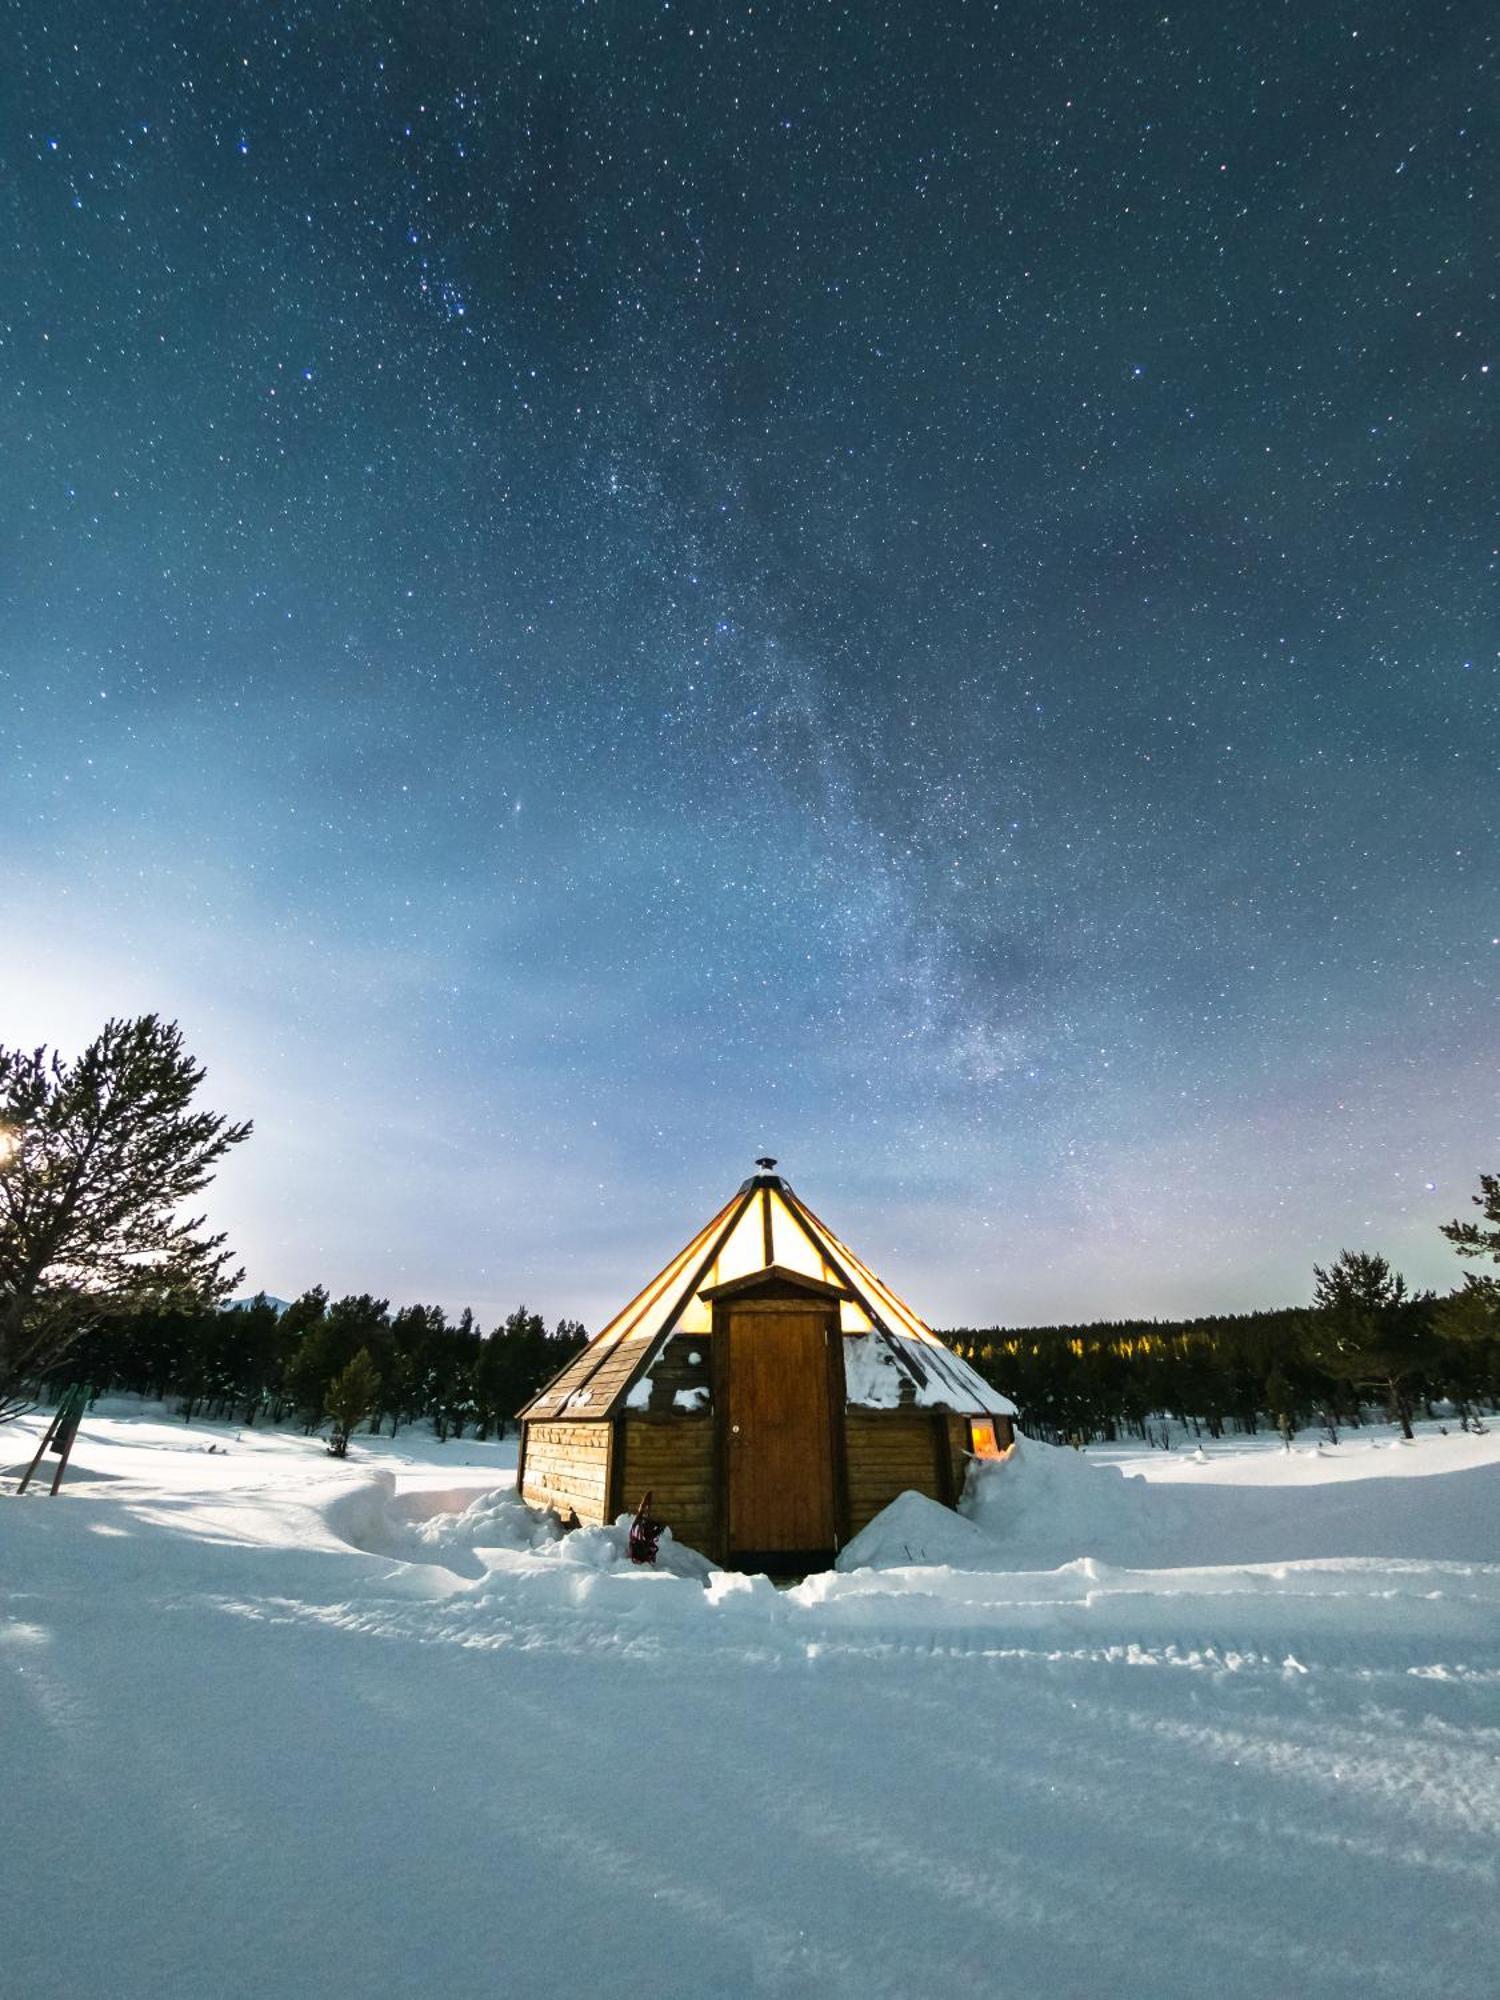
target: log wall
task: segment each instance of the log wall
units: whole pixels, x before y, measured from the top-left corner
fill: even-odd
[[[585,1526],[604,1523],[610,1502],[612,1462],[618,1507],[633,1512],[646,1490],[653,1492],[653,1514],[671,1526],[675,1540],[716,1558],[722,1556],[713,1416],[708,1411],[657,1416],[633,1411],[611,1422],[527,1421],[522,1496],[531,1504],[550,1507]],[[850,1537],[858,1533],[899,1494],[911,1489],[949,1506],[960,1496],[968,1460],[968,1417],[911,1410],[878,1411],[850,1408],[845,1414]],[[1009,1419],[995,1420],[1001,1443],[1008,1442]]]
[[[879,1412],[850,1407],[846,1413],[846,1438],[850,1536],[857,1534],[903,1491],[912,1490],[945,1504],[951,1501],[948,1468],[942,1461],[948,1450],[947,1424],[926,1412],[908,1411]]]
[[[946,1438],[949,1455],[950,1481],[949,1505],[956,1505],[962,1494],[969,1464],[971,1463],[969,1416],[948,1415],[945,1421]]]
[[[634,1513],[647,1489],[653,1493],[652,1515],[671,1527],[675,1541],[712,1556],[716,1552],[718,1532],[714,1454],[715,1428],[712,1416],[707,1412],[656,1417],[646,1413],[629,1413],[620,1423],[620,1445],[623,1455],[620,1487],[621,1505]]]
[[[580,1525],[601,1525],[606,1519],[613,1425],[608,1422],[578,1423],[534,1421],[525,1425],[525,1454],[521,1495],[531,1505],[555,1508],[565,1521],[575,1515]]]

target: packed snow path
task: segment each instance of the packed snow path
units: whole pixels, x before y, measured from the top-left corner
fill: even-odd
[[[988,1499],[978,1526],[917,1508],[892,1520],[908,1541],[949,1537],[940,1562],[831,1575],[782,1592],[759,1579],[631,1571],[608,1534],[550,1540],[500,1487],[496,1448],[396,1443],[338,1467],[305,1441],[153,1421],[88,1420],[60,1499],[0,1503],[0,1738],[19,1837],[7,1842],[0,1989],[165,2000],[357,1991],[450,2000],[608,1992],[614,2000],[706,2000],[706,1996],[1173,1995],[1491,1996],[1500,1984],[1494,1914],[1500,1852],[1500,1573],[1500,1439],[1430,1438],[1406,1454],[1344,1452],[1326,1480],[1317,1464],[1145,1462],[1151,1485],[1033,1449],[1010,1550]],[[1315,1518],[1340,1493],[1364,1498],[1329,1549]],[[1041,1538],[1073,1535],[1063,1567],[1035,1567]],[[27,1427],[9,1428],[0,1466],[27,1456]],[[1283,1560],[1258,1555],[1279,1516]]]

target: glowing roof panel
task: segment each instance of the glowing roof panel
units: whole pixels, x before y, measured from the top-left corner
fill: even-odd
[[[920,1405],[1008,1411],[1013,1407],[938,1339],[927,1324],[810,1210],[779,1175],[766,1171],[745,1182],[736,1194],[532,1402],[524,1413],[533,1419],[557,1414],[597,1376],[610,1387],[590,1416],[604,1416],[647,1360],[647,1352],[675,1332],[706,1333],[713,1318],[704,1291],[775,1266],[841,1287],[840,1324],[845,1336],[888,1335],[891,1355],[916,1384]],[[606,1360],[624,1344],[641,1358],[633,1365],[624,1356],[601,1375]]]

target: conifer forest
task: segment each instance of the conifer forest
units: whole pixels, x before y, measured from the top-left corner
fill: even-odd
[[[1388,1419],[1408,1431],[1413,1417],[1439,1409],[1466,1427],[1500,1406],[1500,1321],[1491,1280],[1474,1277],[1447,1297],[1410,1293],[1384,1257],[1346,1251],[1328,1268],[1316,1268],[1309,1305],[1175,1321],[1126,1320],[1032,1328],[960,1328],[942,1338],[1021,1407],[1023,1431],[1050,1442],[1086,1443],[1132,1436],[1169,1445],[1172,1419],[1207,1437],[1320,1427],[1335,1442],[1341,1430]],[[33,1385],[48,1396],[66,1381],[87,1381],[97,1395],[126,1393],[180,1404],[180,1415],[332,1427],[333,1448],[361,1428],[393,1435],[406,1424],[428,1424],[437,1438],[504,1438],[520,1406],[586,1342],[585,1326],[565,1316],[552,1327],[522,1304],[486,1333],[467,1310],[450,1319],[440,1307],[416,1304],[392,1311],[387,1301],[364,1293],[333,1299],[316,1286],[286,1306],[261,1295],[228,1308],[146,1308],[99,1316],[80,1336],[53,1377]]]

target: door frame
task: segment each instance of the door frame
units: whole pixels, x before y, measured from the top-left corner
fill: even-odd
[[[818,1568],[828,1567],[849,1538],[849,1507],[845,1421],[846,1388],[839,1304],[851,1295],[843,1288],[773,1264],[736,1280],[706,1289],[698,1295],[710,1303],[712,1315],[711,1349],[712,1395],[715,1424],[714,1479],[717,1559],[728,1568],[741,1567],[740,1556],[756,1561],[756,1567],[793,1575],[804,1569],[778,1560],[781,1554],[814,1558]],[[739,1302],[757,1305],[821,1306],[824,1310],[827,1361],[828,1455],[831,1479],[834,1543],[831,1551],[737,1551],[730,1546],[729,1473],[730,1429],[730,1316]]]

